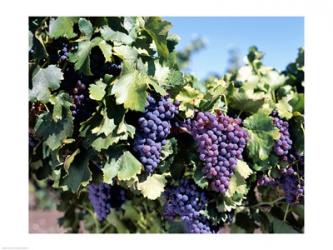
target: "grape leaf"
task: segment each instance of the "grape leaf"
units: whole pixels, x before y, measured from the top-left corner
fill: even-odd
[[[80,153],[80,149],[76,149],[72,154],[67,156],[64,162],[64,169],[67,171],[74,160],[76,155],[78,155]]]
[[[153,175],[148,177],[145,181],[137,184],[137,188],[142,192],[143,196],[151,200],[154,200],[161,196],[162,192],[164,192],[164,188],[166,183],[166,180],[164,175],[154,174]]]
[[[51,96],[49,100],[52,105],[54,105],[53,110],[52,117],[55,122],[56,122],[61,119],[62,119],[63,115],[63,108],[65,108],[69,113],[69,108],[71,107],[72,103],[71,104],[71,99],[68,93],[63,93],[63,92],[55,96]]]
[[[95,100],[99,101],[102,100],[105,94],[105,92],[106,84],[102,81],[100,80],[95,83],[96,84],[91,84],[89,87],[89,98]]]
[[[103,168],[102,167],[103,175],[103,180],[104,182],[109,184],[113,184],[113,179],[116,177],[120,167],[119,162],[120,164],[119,159],[121,156],[123,151],[122,148],[116,146],[114,147],[113,147],[108,150],[107,159],[107,160]]]
[[[129,151],[125,151],[119,160],[119,170],[117,174],[119,180],[129,180],[134,177],[142,171],[143,166]]]
[[[288,102],[288,98],[285,97],[278,101],[277,105],[276,103],[276,108],[278,113],[281,118],[289,119],[293,116],[292,111],[293,113],[293,109],[292,107]]]
[[[49,30],[49,34],[51,38],[55,38],[56,39],[60,37],[65,37],[69,39],[75,37],[76,35],[76,33],[74,33],[74,25],[77,21],[78,18],[74,17],[59,17],[55,19],[53,18],[50,19]]]
[[[90,21],[85,18],[80,18],[78,23],[80,31],[87,37],[87,39],[91,40],[90,39],[93,33],[93,27]]]
[[[264,104],[266,96],[265,93],[261,92],[254,92],[253,89],[235,88],[233,88],[232,92],[228,95],[230,95],[230,99],[229,104],[232,108],[250,113],[254,113],[255,112]]]
[[[167,45],[167,39],[168,33],[172,26],[170,22],[162,20],[160,17],[147,17],[145,20],[144,30],[150,35],[154,42],[156,46],[158,52],[161,58],[166,59],[167,59],[169,53]]]
[[[137,111],[144,111],[147,95],[146,89],[147,89],[148,76],[138,71],[134,71],[123,75],[119,78],[115,80],[111,93],[115,95],[117,104],[124,104],[125,108]]]
[[[114,52],[114,54],[121,58],[125,65],[125,73],[127,73],[126,70],[126,68],[130,66],[130,71],[135,65],[136,60],[137,62],[138,52],[138,51],[132,47],[124,45],[120,46],[117,46],[113,48]]]
[[[238,159],[237,164],[235,171],[241,176],[245,179],[247,179],[253,172],[249,167],[247,163],[241,160],[239,160]]]
[[[243,196],[247,194],[248,190],[245,180],[249,177],[252,172],[252,171],[249,167],[244,161],[238,160],[234,175],[230,178],[229,187],[226,196],[231,198],[232,197],[237,193],[241,196]]]
[[[77,192],[79,188],[81,185],[83,186],[87,185],[91,178],[91,173],[89,169],[89,161],[90,157],[89,153],[83,150],[77,155],[76,155],[74,160],[70,166],[68,170],[68,174],[64,177],[62,181],[62,185],[66,185],[73,193]]]
[[[59,68],[55,65],[49,65],[47,68],[43,68],[39,69],[32,79],[32,89],[31,89],[29,94],[31,102],[32,101],[37,100],[46,103],[48,102],[51,94],[51,90],[55,90],[59,88],[60,86],[60,82],[64,79],[63,74]]]
[[[295,229],[291,228],[293,227],[291,226],[285,222],[269,214],[268,213],[268,217],[271,224],[272,223],[273,228],[273,232],[276,233],[285,233],[283,234],[290,233],[298,233]]]
[[[179,110],[184,111],[185,111],[186,118],[187,117],[191,117],[194,115],[194,111],[199,105],[204,96],[200,91],[195,89],[188,85],[182,89],[176,97],[176,100],[180,102]]]
[[[127,45],[129,45],[133,43],[134,39],[130,36],[122,32],[117,31],[113,31],[109,26],[103,26],[100,31],[102,36],[104,40],[108,41],[112,41],[113,43],[117,43]]]
[[[268,158],[275,140],[279,138],[279,131],[273,124],[272,118],[263,112],[260,111],[245,119],[244,121],[244,125],[248,132],[249,137],[247,147],[250,156],[255,160],[264,160]]]
[[[42,113],[38,118],[35,127],[36,134],[41,137],[45,140],[45,145],[47,145],[52,151],[55,150],[61,146],[64,140],[72,135],[73,129],[73,118],[71,117],[67,117],[63,119],[56,122],[52,119],[52,117],[51,113]]]
[[[90,57],[91,49],[97,46],[100,48],[105,58],[105,61],[111,61],[112,55],[112,49],[111,45],[107,44],[101,37],[95,37],[92,41],[87,40],[79,42],[77,52],[74,54],[70,54],[69,61],[73,63],[74,63],[75,70],[83,73],[87,75],[92,75],[90,67]]]

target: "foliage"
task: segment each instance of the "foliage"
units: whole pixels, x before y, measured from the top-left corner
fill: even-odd
[[[274,125],[271,115],[274,111],[289,124],[293,151],[304,158],[304,50],[300,48],[298,58],[281,72],[262,64],[263,53],[255,47],[250,47],[245,65],[229,71],[221,77],[213,76],[202,82],[198,81],[193,75],[183,73],[181,69],[185,67],[192,53],[204,46],[200,39],[178,54],[175,49],[179,39],[176,35],[170,34],[172,24],[159,17],[52,17],[38,18],[30,17],[29,22],[29,105],[30,109],[29,126],[29,171],[31,179],[47,182],[59,197],[58,210],[64,213],[59,223],[70,232],[78,232],[82,221],[87,231],[102,233],[161,233],[184,232],[184,226],[178,221],[170,221],[163,218],[164,194],[167,188],[177,186],[183,178],[192,178],[195,184],[207,197],[207,205],[200,213],[200,218],[209,222],[213,232],[228,226],[232,232],[243,232],[252,233],[256,230],[267,233],[303,233],[304,221],[304,201],[299,200],[291,204],[287,203],[282,189],[277,186],[258,186],[256,180],[266,175],[277,179],[290,163],[299,166],[299,162],[288,163],[275,156],[273,148],[280,135],[279,131]],[[198,110],[215,114],[221,112],[231,117],[243,120],[242,126],[248,132],[248,141],[243,154],[243,159],[238,161],[226,194],[221,194],[212,190],[203,171],[203,163],[199,157],[195,141],[182,125],[184,120],[193,118]],[[160,97],[165,96],[177,105],[179,112],[171,122],[171,128],[162,150],[159,164],[153,173],[147,173],[133,149],[134,138],[139,132],[138,120],[145,110],[148,96]],[[118,208],[113,208],[104,221],[98,221],[88,197],[88,184],[103,183],[119,186],[126,191],[126,201]],[[76,87],[78,80],[84,84],[81,96]]]

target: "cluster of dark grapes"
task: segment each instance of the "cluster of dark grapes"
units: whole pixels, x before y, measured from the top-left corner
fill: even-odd
[[[275,142],[274,149],[274,153],[278,156],[283,160],[287,161],[288,159],[288,155],[289,151],[292,147],[292,140],[290,139],[290,135],[288,130],[289,126],[288,122],[283,120],[277,116],[276,112],[273,112],[273,123],[279,130],[280,134],[280,138]]]
[[[277,183],[277,181],[273,178],[266,175],[263,175],[263,176],[259,178],[257,182],[259,186],[275,186]]]
[[[171,119],[173,119],[175,115],[178,111],[177,107],[167,99],[168,98],[163,97],[158,100],[154,99],[152,96],[148,96],[145,111],[142,116],[138,119],[138,123],[139,128],[137,133],[134,139],[134,144],[133,146],[134,150],[138,156],[140,161],[144,165],[146,173],[152,173],[160,162],[160,156],[162,148],[165,145],[167,136],[170,134],[171,124]]]
[[[220,112],[215,115],[208,112],[198,112],[194,119],[189,119],[184,122],[184,126],[187,128],[194,138],[198,146],[199,156],[204,163],[204,173],[210,181],[211,188],[216,192],[225,193],[229,186],[230,179],[233,174],[237,164],[237,160],[242,158],[242,153],[246,145],[248,136],[246,131],[240,126],[242,120],[232,118]]]
[[[90,184],[88,187],[88,196],[91,203],[93,207],[99,221],[103,221],[107,217],[111,210],[111,208],[118,208],[124,203],[126,199],[126,195],[125,190],[118,186],[114,186],[104,183],[98,184]]]
[[[83,111],[84,113],[85,109],[84,108],[86,104],[86,101],[85,101],[88,97],[88,93],[86,85],[80,80],[79,79],[76,83],[75,87],[73,89],[72,94],[74,101],[74,105],[71,107],[74,118],[75,118],[80,114],[81,116]]]
[[[62,62],[67,61],[69,54],[68,44],[64,43],[63,42],[63,46],[62,48],[59,52],[59,61]]]
[[[205,209],[207,204],[207,200],[203,191],[202,193],[192,181],[187,179],[182,179],[178,187],[170,187],[164,192],[164,196],[166,201],[164,205],[164,209],[163,214],[166,219],[174,220],[178,217],[182,220],[188,233],[210,233],[211,231],[208,221],[206,220],[200,212]]]

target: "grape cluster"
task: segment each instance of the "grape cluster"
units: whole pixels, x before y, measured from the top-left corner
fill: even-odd
[[[88,196],[91,203],[93,207],[99,221],[103,221],[107,217],[110,212],[111,208],[118,208],[124,203],[126,199],[126,195],[125,190],[117,186],[113,186],[105,183],[101,183],[99,184],[90,184],[88,187]]]
[[[182,179],[178,187],[169,188],[164,192],[164,196],[166,200],[164,205],[164,209],[163,214],[166,219],[172,220],[179,217],[185,225],[187,232],[192,233],[207,233],[211,232],[208,222],[201,214],[200,212],[205,209],[207,204],[207,200],[205,194],[199,191],[196,185],[191,181],[187,179]]]
[[[194,119],[185,120],[184,126],[187,128],[194,138],[198,146],[198,150],[200,154],[199,157],[204,163],[204,172],[208,179],[211,180],[210,184],[212,189],[217,192],[224,193],[227,191],[230,179],[234,172],[238,159],[242,159],[242,153],[246,145],[248,136],[246,131],[240,126],[242,120],[238,119],[234,119],[220,112],[216,115],[206,112],[198,112]]]
[[[263,175],[263,176],[259,178],[257,182],[259,186],[275,186],[277,183],[277,181],[273,178],[266,175]]]
[[[110,194],[111,185],[105,184],[106,183],[103,183],[99,184],[90,184],[88,187],[88,196],[91,203],[93,207],[99,221],[103,221],[107,216],[110,212],[111,206],[111,192]]]
[[[275,142],[274,149],[274,153],[278,156],[283,160],[287,161],[288,159],[288,153],[292,146],[292,140],[290,139],[290,135],[288,130],[289,126],[288,122],[281,119],[275,114],[277,113],[273,113],[273,124],[279,129],[280,135],[279,139]]]
[[[211,229],[209,226],[208,220],[202,216],[200,216],[191,220],[186,220],[184,221],[186,232],[191,233],[212,233]]]
[[[139,128],[137,133],[134,139],[134,143],[133,147],[138,156],[140,161],[144,166],[147,173],[152,173],[159,163],[162,146],[165,145],[167,136],[170,134],[171,125],[170,122],[178,111],[176,106],[167,99],[168,98],[163,97],[156,101],[152,96],[148,96],[144,114],[138,119]]]
[[[66,43],[64,43],[62,48],[59,52],[59,61],[62,62],[67,61],[69,55],[69,51],[68,46]]]
[[[81,81],[82,80],[77,80],[76,84],[72,91],[72,96],[74,100],[74,104],[71,108],[74,119],[76,119],[76,118],[81,121],[88,117],[89,113],[86,107],[88,104],[88,98],[89,100],[86,84]]]

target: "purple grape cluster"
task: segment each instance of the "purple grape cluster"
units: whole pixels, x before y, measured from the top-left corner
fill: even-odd
[[[84,113],[85,110],[86,100],[88,97],[88,93],[86,85],[80,80],[79,79],[76,83],[75,87],[73,89],[72,94],[74,101],[74,105],[71,107],[74,118],[83,113]]]
[[[240,125],[242,120],[232,118],[220,112],[216,115],[214,115],[208,112],[198,112],[194,119],[185,120],[184,126],[187,128],[194,138],[198,146],[199,156],[204,163],[204,173],[210,181],[211,188],[216,192],[225,193],[228,188],[230,179],[233,174],[237,164],[237,160],[242,158],[242,153],[246,145],[248,136],[246,131]]]
[[[284,191],[285,196],[286,200],[290,204],[300,200],[304,197],[304,174],[302,170],[298,171],[295,171],[294,167],[290,167],[281,170],[282,176],[280,179],[280,182]],[[302,164],[301,162],[298,163]]]
[[[200,212],[204,210],[207,204],[207,200],[205,194],[199,190],[195,184],[191,180],[187,179],[181,179],[179,186],[175,187],[169,188],[164,192],[164,196],[166,201],[163,210],[163,214],[166,219],[173,220],[179,217],[184,224],[188,233],[210,233],[211,231],[209,227],[208,221],[202,216]]]
[[[288,122],[281,119],[275,114],[277,113],[273,113],[273,124],[279,129],[280,135],[279,139],[275,142],[274,149],[274,153],[278,156],[283,160],[287,161],[288,159],[288,153],[292,146],[292,140],[290,139],[290,135],[288,130],[289,126]]]
[[[162,97],[157,102],[152,96],[148,96],[144,114],[138,119],[139,127],[138,132],[134,139],[134,150],[137,154],[141,163],[143,164],[147,173],[152,173],[160,162],[160,156],[163,144],[165,145],[167,136],[170,134],[171,125],[170,122],[178,111],[176,106],[167,99],[168,98]]]
[[[90,184],[88,187],[88,196],[91,203],[93,207],[99,221],[103,221],[108,215],[110,213],[111,207],[111,195],[110,191],[112,186],[104,183],[100,183],[102,184]]]
[[[67,61],[69,54],[69,52],[68,45],[64,43],[62,48],[59,52],[59,61],[62,62]]]
[[[93,207],[99,221],[103,221],[107,217],[110,212],[111,208],[118,208],[124,203],[126,199],[126,195],[125,190],[117,186],[113,186],[105,183],[101,183],[99,184],[90,184],[88,187],[88,196],[91,203]]]
[[[276,186],[277,182],[275,179],[266,175],[263,175],[263,176],[259,178],[257,182],[258,184],[258,186]]]
[[[186,232],[191,233],[212,233],[212,231],[210,227],[209,228],[209,223],[207,219],[204,217],[202,215],[191,220],[185,220],[184,222],[186,230]]]

